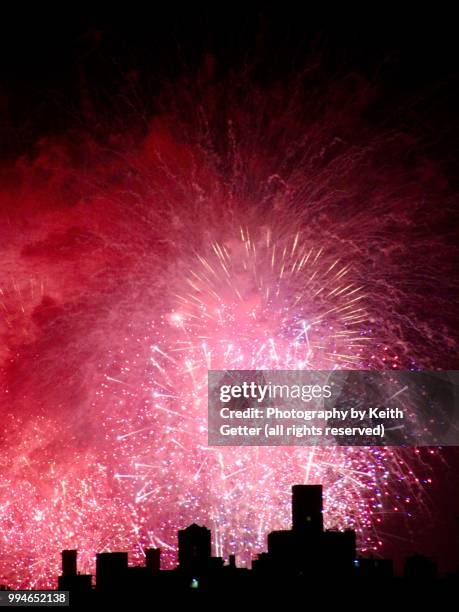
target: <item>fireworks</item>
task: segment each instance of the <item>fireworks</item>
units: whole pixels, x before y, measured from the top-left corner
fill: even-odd
[[[267,531],[288,525],[288,503],[291,485],[298,482],[324,483],[328,524],[342,528],[357,528],[363,548],[377,549],[381,546],[374,519],[387,510],[387,499],[400,494],[400,485],[392,489],[393,475],[408,468],[394,450],[370,449],[208,448],[206,439],[207,395],[207,369],[298,369],[358,367],[374,367],[374,340],[371,336],[362,288],[352,282],[351,268],[334,258],[327,258],[322,249],[306,248],[298,234],[278,244],[269,228],[256,239],[246,230],[226,244],[210,244],[208,256],[197,255],[177,276],[182,286],[190,288],[187,294],[174,294],[178,306],[165,317],[165,326],[152,326],[151,365],[147,379],[143,376],[144,407],[137,419],[126,428],[125,410],[123,406],[117,438],[120,445],[112,451],[129,466],[128,473],[117,473],[137,502],[165,512],[160,527],[160,541],[173,542],[174,534],[167,529],[170,508],[178,508],[182,524],[197,520],[210,526],[214,534],[214,545],[217,555],[235,553],[244,564],[264,546]],[[165,472],[148,463],[148,458],[156,455],[159,437]],[[130,363],[127,371],[121,371],[112,380],[122,385],[132,375]],[[409,483],[417,495],[421,492],[414,483]]]
[[[80,185],[90,185],[72,209],[64,205],[30,211],[29,225],[9,253],[12,263],[2,289],[5,394],[2,408],[4,437],[0,450],[0,575],[10,586],[42,586],[54,584],[61,548],[79,548],[82,571],[93,571],[96,551],[129,549],[132,561],[141,559],[144,546],[161,546],[165,567],[175,564],[176,531],[194,521],[212,528],[214,555],[234,554],[242,565],[265,548],[267,532],[289,526],[291,485],[299,483],[323,483],[326,526],[357,529],[360,550],[380,551],[385,518],[392,513],[410,517],[412,504],[421,512],[429,468],[421,461],[429,451],[400,451],[390,448],[215,448],[207,446],[207,369],[257,369],[412,368],[431,365],[446,333],[424,318],[424,291],[438,270],[438,259],[414,260],[432,239],[420,233],[410,251],[406,248],[413,215],[430,216],[418,209],[418,186],[377,166],[384,177],[373,186],[373,156],[386,141],[374,138],[363,148],[334,137],[332,127],[292,120],[292,107],[278,116],[273,101],[271,124],[262,108],[260,120],[271,139],[260,137],[252,115],[242,107],[218,138],[211,133],[212,117],[178,124],[183,131],[177,139],[168,119],[152,121],[150,132],[136,149],[105,159],[100,152],[93,175],[79,167]],[[63,175],[57,184],[68,184],[73,168],[41,158],[23,172],[44,201],[55,201],[57,188],[34,182],[34,174],[57,167]],[[408,326],[400,309],[409,302],[412,315]],[[400,233],[393,237],[394,218]],[[416,289],[413,278],[425,284]]]
[[[208,369],[225,369],[225,362],[236,369],[238,363],[248,368],[251,363],[253,369],[287,368],[298,369],[314,366],[318,369],[326,364],[335,368],[337,363],[348,364],[359,360],[360,350],[364,345],[364,333],[357,326],[365,320],[367,313],[361,305],[363,289],[348,279],[349,267],[337,259],[329,261],[323,254],[323,248],[305,248],[298,233],[290,241],[272,242],[272,230],[267,228],[261,240],[261,247],[242,228],[240,242],[228,245],[211,244],[214,261],[198,256],[196,268],[189,269],[186,282],[192,291],[185,296],[177,295],[182,308],[172,315],[179,318],[180,326],[184,332],[191,331],[194,339],[183,341],[185,350],[190,350],[200,341],[203,351],[209,341],[224,353],[220,358],[206,351]],[[279,356],[276,346],[277,341],[283,341],[286,345],[283,357]]]
[[[164,563],[173,564],[176,530],[193,521],[208,525],[213,531],[215,554],[237,554],[240,563],[248,564],[251,558],[264,548],[267,531],[288,526],[290,487],[297,482],[324,483],[326,519],[329,526],[357,529],[362,549],[378,550],[381,545],[376,522],[401,494],[418,497],[421,491],[414,476],[394,487],[394,479],[408,475],[410,469],[395,450],[350,448],[213,448],[207,446],[206,417],[207,370],[223,368],[256,369],[303,369],[373,367],[376,341],[371,335],[363,288],[353,281],[352,267],[322,249],[305,244],[300,234],[278,242],[271,229],[262,229],[256,238],[241,229],[238,236],[225,243],[209,245],[208,253],[195,255],[171,279],[171,303],[176,306],[164,310],[156,320],[136,320],[136,329],[144,322],[143,337],[125,336],[117,354],[109,349],[110,360],[98,366],[100,383],[82,426],[94,441],[72,458],[72,467],[60,457],[59,424],[40,415],[20,434],[23,439],[9,472],[22,475],[5,483],[3,513],[5,541],[15,551],[31,544],[37,558],[39,585],[56,573],[57,552],[64,547],[77,546],[82,552],[83,567],[91,568],[91,556],[98,550],[124,548],[138,558],[144,546],[162,546]],[[27,559],[6,557],[21,584]],[[33,443],[40,450],[36,455],[30,450]],[[12,500],[9,493],[14,485],[16,496]],[[48,453],[41,445],[52,444]]]

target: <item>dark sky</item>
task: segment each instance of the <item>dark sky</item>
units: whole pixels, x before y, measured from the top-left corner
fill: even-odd
[[[83,10],[78,2],[59,7],[44,6],[3,11],[0,28],[0,90],[3,108],[8,110],[11,123],[22,131],[20,136],[58,129],[69,120],[63,103],[78,97],[82,76],[93,86],[97,86],[101,102],[107,105],[120,88],[123,76],[135,69],[141,74],[137,84],[151,95],[163,80],[192,69],[208,54],[216,57],[221,71],[239,68],[256,57],[258,77],[267,81],[300,71],[312,53],[320,53],[322,63],[330,78],[340,70],[356,71],[383,82],[385,87],[385,104],[393,105],[405,96],[427,98],[429,119],[452,124],[458,100],[457,82],[459,49],[453,14],[447,10],[419,9],[412,11],[388,7],[386,3],[362,9],[338,9],[330,4],[317,9],[291,2],[263,3],[219,3],[212,9],[208,3],[174,3],[146,8],[123,6],[119,8]]]

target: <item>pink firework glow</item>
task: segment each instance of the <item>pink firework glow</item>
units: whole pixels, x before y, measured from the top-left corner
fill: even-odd
[[[176,563],[176,530],[194,521],[212,528],[214,553],[225,557],[234,552],[242,565],[265,548],[267,531],[288,526],[290,490],[295,483],[323,483],[327,526],[356,529],[361,551],[381,552],[391,535],[385,521],[400,513],[409,534],[412,511],[427,512],[431,467],[441,460],[441,451],[386,448],[208,448],[206,390],[208,369],[413,369],[451,366],[456,345],[447,325],[453,311],[442,288],[448,273],[448,244],[431,229],[449,208],[448,189],[438,167],[421,152],[415,155],[416,136],[392,129],[374,130],[357,114],[338,96],[321,98],[325,105],[309,106],[307,93],[252,90],[226,105],[226,88],[207,83],[201,74],[202,83],[191,102],[181,86],[156,105],[168,111],[156,115],[141,134],[129,125],[107,131],[102,145],[86,135],[44,140],[36,145],[34,155],[18,159],[4,170],[2,186],[2,266],[0,292],[2,347],[2,441],[0,447],[0,578],[14,587],[54,585],[61,548],[79,548],[81,571],[93,571],[96,551],[130,550],[132,562],[141,560],[145,546],[160,546],[165,568]]]

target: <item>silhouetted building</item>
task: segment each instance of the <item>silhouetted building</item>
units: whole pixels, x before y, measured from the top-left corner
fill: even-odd
[[[404,570],[404,576],[406,579],[427,580],[433,580],[437,578],[437,567],[434,561],[427,557],[416,553],[415,555],[411,556],[406,559]]]
[[[208,567],[211,557],[211,534],[210,530],[203,526],[199,526],[193,523],[192,525],[178,532],[178,557],[180,569],[187,571],[202,571]]]
[[[317,534],[323,532],[323,512],[322,489],[322,485],[296,485],[292,487],[292,530],[296,532],[306,532],[309,534]]]
[[[332,586],[332,595],[349,591],[333,587],[339,584],[358,585],[357,594],[362,597],[372,597],[374,592],[391,594],[408,587],[411,596],[413,584],[447,587],[454,585],[455,576],[448,582],[438,580],[436,565],[432,560],[421,555],[415,555],[407,559],[403,580],[394,576],[392,560],[369,557],[356,557],[356,533],[352,531],[323,530],[322,487],[318,485],[297,485],[292,488],[292,529],[272,532],[267,536],[268,551],[258,555],[250,570],[236,567],[235,555],[231,554],[226,565],[221,557],[211,557],[211,531],[205,527],[194,524],[178,532],[178,566],[171,570],[160,570],[160,548],[145,548],[145,565],[129,567],[127,552],[100,552],[96,558],[96,588],[92,588],[92,576],[79,574],[77,570],[77,550],[62,550],[62,574],[58,579],[58,589],[70,592],[73,605],[80,608],[84,606],[97,608],[101,605],[127,606],[131,609],[142,609],[151,596],[169,597],[177,594],[206,593],[215,598],[223,594],[296,593],[307,599],[311,593],[311,587],[318,585]]]
[[[145,566],[149,573],[153,575],[157,574],[160,570],[160,552],[161,552],[159,548],[146,548],[145,551]]]
[[[120,585],[126,578],[128,566],[128,552],[105,552],[97,554],[96,559],[96,588],[99,590],[105,590],[114,589]]]
[[[392,579],[394,575],[393,563],[392,559],[386,559],[370,557],[358,557],[355,561],[355,576],[361,579],[370,580]]]
[[[62,550],[62,576],[66,577],[77,574],[77,550]]]
[[[302,576],[333,575],[341,578],[352,575],[354,571],[354,562],[356,555],[356,541],[355,532],[351,531],[340,532],[323,530],[323,516],[322,487],[318,485],[297,485],[292,488],[292,530],[275,531],[268,534],[268,555],[260,555],[253,568],[260,572],[275,572],[279,575]]]
[[[356,533],[352,530],[338,531],[328,530],[323,533],[320,543],[321,548],[318,557],[321,563],[321,571],[325,570],[325,573],[343,578],[350,577],[354,572],[354,563],[356,556]]]
[[[58,577],[58,589],[73,592],[84,592],[92,590],[92,575],[88,574],[81,574],[77,573],[77,550],[63,550],[61,554],[62,562],[62,575]]]

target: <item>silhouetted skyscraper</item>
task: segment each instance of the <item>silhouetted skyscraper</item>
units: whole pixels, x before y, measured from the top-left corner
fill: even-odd
[[[76,575],[77,573],[77,550],[63,550],[61,554],[62,558],[62,576],[66,577]]]
[[[292,530],[296,532],[305,532],[313,534],[317,534],[323,532],[323,520],[322,485],[296,485],[292,487]]]

